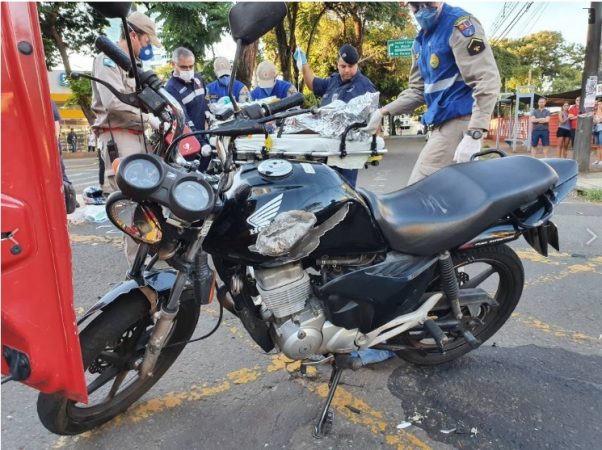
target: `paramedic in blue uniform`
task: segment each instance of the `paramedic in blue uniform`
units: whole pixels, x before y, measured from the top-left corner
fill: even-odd
[[[306,85],[318,96],[323,97],[319,106],[325,106],[336,100],[347,102],[356,97],[370,92],[376,92],[376,89],[371,81],[361,73],[358,66],[359,58],[359,54],[356,48],[348,44],[344,44],[340,49],[337,56],[337,67],[338,71],[334,73],[328,78],[320,78],[315,76],[307,62],[307,58],[305,54],[302,50],[298,49],[294,52],[294,57],[298,64],[302,64],[302,74]],[[358,174],[358,169],[343,169],[337,168],[337,171],[342,174],[353,187],[356,183]]]
[[[216,76],[216,80],[207,85],[207,100],[211,103],[217,102],[220,98],[228,96],[228,86],[231,74],[231,66],[229,61],[223,57],[217,57],[214,61],[214,72]],[[247,102],[249,99],[249,90],[240,80],[234,80],[233,91],[233,96],[237,102]]]
[[[277,75],[275,65],[269,61],[262,61],[257,67],[255,77],[257,86],[250,92],[251,100],[259,100],[273,96],[279,99],[283,99],[298,92],[297,89],[290,82],[275,79]]]
[[[185,112],[187,124],[192,131],[200,131],[205,130],[207,105],[205,87],[205,82],[201,74],[194,72],[195,60],[194,54],[188,48],[180,47],[173,51],[172,60],[173,73],[171,77],[166,84],[165,88],[182,106]],[[200,169],[204,171],[207,167],[210,161],[210,156],[202,157]],[[196,136],[201,145],[208,145],[207,136]]]
[[[463,9],[451,6],[443,2],[406,2],[409,6],[421,29],[416,38],[412,49],[413,57],[408,89],[404,90],[397,99],[373,113],[365,130],[370,133],[377,130],[384,115],[395,115],[409,113],[424,103],[428,106],[422,120],[425,125],[433,126],[432,135],[421,152],[407,184],[412,184],[454,162],[467,162],[473,154],[481,150],[482,136],[489,128],[490,119],[500,90],[500,77],[494,57],[481,24]]]

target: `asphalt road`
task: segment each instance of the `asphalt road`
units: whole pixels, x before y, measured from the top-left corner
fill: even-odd
[[[2,448],[12,449],[74,448],[79,449],[253,449],[276,448],[304,449],[447,448],[495,449],[588,449],[601,448],[602,382],[602,237],[592,242],[587,228],[602,236],[602,206],[572,199],[558,207],[555,219],[560,231],[561,252],[553,251],[548,259],[538,255],[522,240],[511,244],[525,264],[526,287],[515,314],[498,333],[478,349],[451,364],[432,368],[417,368],[396,358],[355,372],[347,371],[334,403],[335,423],[331,434],[317,442],[310,433],[325,395],[329,372],[325,367],[305,379],[280,355],[266,355],[252,342],[236,319],[226,313],[224,324],[212,339],[189,345],[163,379],[127,412],[98,430],[75,437],[58,437],[46,431],[38,421],[35,408],[36,392],[13,382],[2,386]],[[76,307],[79,315],[123,276],[126,268],[120,236],[107,225],[85,223],[70,225],[73,259]],[[378,192],[389,192],[404,186],[423,140],[403,137],[388,141],[389,153],[382,165],[360,173],[360,184]],[[95,183],[96,168],[94,159],[67,160],[67,170],[79,190]],[[197,335],[209,329],[217,317],[214,304],[203,310]],[[403,421],[412,423],[406,428],[397,428]]]

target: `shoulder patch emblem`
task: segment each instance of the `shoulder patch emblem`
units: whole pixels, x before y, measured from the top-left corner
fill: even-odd
[[[485,48],[485,44],[483,40],[478,38],[472,38],[467,46],[468,53],[472,56],[476,55],[482,52]]]
[[[440,61],[438,56],[434,53],[432,53],[430,57],[430,65],[433,69],[437,69],[439,67]]]
[[[114,61],[107,57],[106,57],[104,58],[103,59],[103,65],[107,67],[113,68],[116,67],[116,63]]]
[[[474,25],[469,16],[462,16],[454,23],[454,27],[455,27],[460,31],[462,35],[466,37],[470,37],[474,35],[476,31],[475,25]]]

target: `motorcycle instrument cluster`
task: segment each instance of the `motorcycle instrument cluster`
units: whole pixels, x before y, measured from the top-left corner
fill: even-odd
[[[123,159],[116,174],[116,182],[124,196],[139,202],[155,202],[170,209],[177,217],[191,223],[201,220],[208,216],[214,205],[214,191],[201,174],[183,172],[164,163],[160,157],[149,154],[134,154]]]

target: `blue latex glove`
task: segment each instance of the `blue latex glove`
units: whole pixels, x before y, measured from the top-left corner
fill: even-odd
[[[307,64],[307,58],[305,52],[304,52],[298,47],[297,47],[293,55],[293,57],[297,63],[297,67]]]

